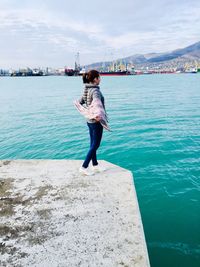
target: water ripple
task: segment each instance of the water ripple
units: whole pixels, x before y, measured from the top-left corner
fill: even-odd
[[[179,254],[190,255],[196,258],[200,250],[199,245],[196,245],[200,218],[199,208],[200,202],[200,122],[200,104],[199,75],[150,75],[141,77],[102,77],[102,84],[101,88],[106,100],[106,105],[112,131],[111,133],[104,131],[102,144],[98,152],[98,157],[119,165],[132,171],[136,187],[150,253],[153,248],[167,250],[166,257],[160,260],[162,267],[167,267],[168,258],[175,255],[179,260]],[[31,159],[37,158],[62,159],[84,159],[89,146],[88,128],[85,121],[73,106],[73,100],[78,98],[83,90],[80,77],[44,77],[44,79],[13,79],[0,79],[0,159],[20,158]],[[177,233],[180,241],[171,241]],[[176,266],[184,266],[184,259]],[[156,259],[162,256],[156,253]],[[192,266],[192,257],[189,264]]]

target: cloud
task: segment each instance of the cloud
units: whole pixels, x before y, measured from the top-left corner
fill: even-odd
[[[3,65],[8,66],[20,65],[21,63],[29,65],[38,63],[38,64],[55,66],[74,65],[75,54],[79,51],[81,56],[81,63],[86,64],[101,60],[108,60],[140,53],[161,52],[169,51],[177,48],[189,45],[199,40],[199,33],[200,23],[199,19],[200,9],[200,3],[192,0],[190,2],[177,0],[176,2],[169,0],[164,1],[153,0],[149,3],[143,1],[133,0],[127,0],[125,4],[120,1],[109,1],[103,0],[98,4],[88,0],[78,2],[43,0],[39,6],[39,1],[29,2],[23,0],[19,2],[13,0],[9,1],[1,1],[0,6],[0,29],[1,33],[0,46],[0,69]]]
[[[32,46],[32,50],[33,56],[38,51],[38,47],[43,48],[49,51],[49,59],[51,59],[52,52],[54,55],[56,50],[58,55],[65,52],[70,52],[74,54],[79,50],[83,53],[89,53],[90,49],[89,40],[94,34],[101,32],[101,28],[93,24],[88,31],[88,25],[74,21],[69,19],[64,21],[58,19],[56,20],[47,14],[42,16],[42,11],[41,13],[34,10],[26,10],[26,12],[21,10],[11,10],[6,12],[0,12],[0,30],[4,32],[4,39],[2,39],[0,43],[1,51],[7,52],[12,51],[12,55],[15,53],[15,58],[19,53],[21,56],[21,49],[26,53]],[[10,44],[10,47],[8,43],[13,43],[15,39],[15,52]],[[40,55],[36,55],[36,57],[40,57]]]

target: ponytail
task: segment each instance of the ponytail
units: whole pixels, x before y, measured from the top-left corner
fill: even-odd
[[[82,80],[83,78],[83,83],[89,83],[88,77],[88,73],[83,73]]]

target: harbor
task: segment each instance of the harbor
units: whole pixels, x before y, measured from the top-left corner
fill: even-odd
[[[194,57],[190,58],[187,54],[187,52],[199,54],[197,53],[200,49],[200,42],[197,43],[183,49],[180,49],[178,54],[176,50],[169,53],[164,53],[161,55],[154,53],[153,52],[153,56],[147,55],[139,55],[131,56],[127,58],[118,59],[110,61],[106,61],[94,63],[87,65],[80,64],[80,54],[79,52],[75,55],[74,66],[70,65],[56,68],[48,67],[39,67],[35,68],[29,67],[25,67],[17,69],[0,69],[0,76],[22,77],[47,76],[80,76],[84,73],[92,69],[98,70],[101,76],[123,76],[138,75],[161,74],[195,74],[200,73],[200,62],[199,57]],[[186,57],[180,57],[179,54],[182,55],[186,54]]]
[[[11,70],[6,70],[0,69],[0,77],[28,77],[33,76],[31,77],[46,76],[80,76],[85,72],[89,70],[90,69],[82,69],[64,68],[52,69],[51,67],[51,71],[48,71],[48,68],[44,69],[40,68],[36,69],[26,68],[27,69]],[[132,65],[131,68],[127,68],[127,67],[120,69],[113,70],[99,69],[100,75],[103,76],[125,76],[136,75],[157,74],[188,74],[190,73],[195,74],[200,73],[200,67],[194,67],[178,69],[166,69],[168,68],[162,69],[151,69],[147,68],[135,69]]]

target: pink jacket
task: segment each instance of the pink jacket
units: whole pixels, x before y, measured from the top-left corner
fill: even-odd
[[[85,107],[78,102],[80,101],[74,101],[74,104],[78,111],[87,119],[94,119],[100,122],[101,124],[106,130],[111,131],[108,125],[108,123],[106,113],[104,108],[100,99],[96,98],[95,97],[92,101],[92,103],[87,107]]]

